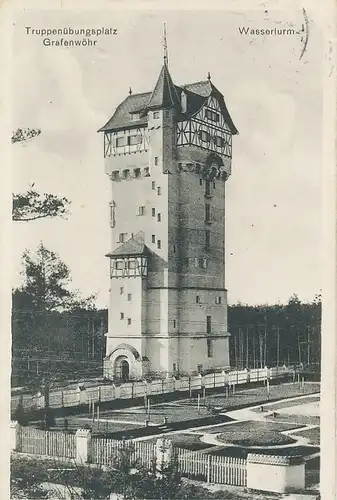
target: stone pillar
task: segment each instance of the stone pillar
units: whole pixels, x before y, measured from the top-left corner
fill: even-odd
[[[91,430],[85,429],[78,429],[75,434],[76,442],[76,462],[80,464],[84,464],[89,462],[91,457]]]
[[[267,455],[248,454],[247,463],[247,487],[253,489],[280,493],[297,492],[305,490],[305,464],[302,456],[287,457]]]
[[[171,463],[173,450],[172,443],[170,440],[166,439],[157,439],[156,446],[156,465],[158,472],[161,472]]]
[[[20,451],[21,447],[21,428],[20,424],[16,421],[11,421],[10,426],[10,433],[11,451]]]

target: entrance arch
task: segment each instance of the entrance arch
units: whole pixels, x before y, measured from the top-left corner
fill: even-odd
[[[129,379],[130,373],[130,367],[128,359],[126,356],[120,356],[116,358],[114,369],[114,373],[116,378],[121,380],[126,381]]]

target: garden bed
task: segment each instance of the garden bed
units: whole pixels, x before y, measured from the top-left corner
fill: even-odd
[[[317,427],[315,428],[307,429],[294,433],[294,437],[295,436],[303,437],[309,439],[310,444],[315,445],[319,445],[320,443],[320,429],[321,428]]]
[[[251,429],[258,431],[271,431],[280,432],[300,428],[303,426],[295,423],[265,421],[267,422],[259,421],[243,421],[241,422],[233,423],[229,423],[225,425],[221,425],[212,427],[198,429],[198,432],[201,431],[205,433],[214,434],[225,432],[230,432],[243,431]]]
[[[300,446],[294,446],[282,448],[266,448],[268,449],[252,448],[248,449],[243,447],[238,447],[232,446],[228,447],[222,446],[215,447],[205,453],[212,455],[225,456],[236,458],[241,458],[246,459],[248,454],[251,453],[278,456],[306,456],[310,455],[319,451],[319,447],[305,446]]]
[[[263,430],[249,429],[251,430],[246,429],[246,430],[227,432],[221,434],[217,436],[217,440],[224,443],[250,447],[253,446],[277,446],[291,444],[296,441],[288,435],[284,435],[274,431],[267,430]]]

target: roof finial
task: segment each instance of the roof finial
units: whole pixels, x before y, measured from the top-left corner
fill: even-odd
[[[129,87],[129,95],[132,95],[132,89],[133,88]]]
[[[209,71],[208,74],[207,78],[210,82],[211,78],[211,75]]]
[[[164,64],[168,65],[168,50],[167,45],[166,28],[166,23],[164,23],[163,43],[164,51]]]

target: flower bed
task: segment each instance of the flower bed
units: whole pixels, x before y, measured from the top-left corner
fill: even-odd
[[[233,432],[252,429],[258,431],[262,430],[279,432],[284,431],[295,429],[302,427],[302,425],[294,423],[277,422],[269,421],[264,422],[256,421],[241,421],[243,422],[231,423],[205,428],[198,429],[198,431],[211,434],[218,434],[222,432]]]
[[[245,446],[249,447],[254,446],[277,446],[291,444],[295,442],[295,440],[289,436],[281,434],[275,431],[269,430],[258,430],[253,428],[251,429],[241,430],[222,433],[216,437],[220,441],[227,444],[234,444],[240,446]]]

